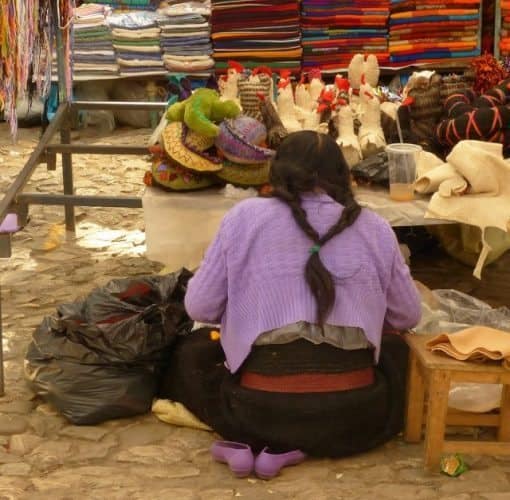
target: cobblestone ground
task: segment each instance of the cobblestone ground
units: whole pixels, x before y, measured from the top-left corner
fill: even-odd
[[[207,451],[215,436],[211,433],[170,426],[149,415],[109,422],[93,427],[71,426],[51,408],[34,398],[25,385],[23,374],[23,357],[34,327],[60,303],[76,299],[110,279],[158,272],[162,265],[146,260],[142,210],[77,208],[79,222],[75,238],[65,234],[62,209],[53,207],[31,207],[29,226],[14,236],[13,257],[0,262],[3,305],[6,394],[0,401],[0,499],[71,499],[224,500],[237,497],[252,500],[281,499],[334,500],[390,499],[495,500],[510,499],[510,459],[466,457],[472,469],[458,478],[423,472],[422,445],[408,445],[398,439],[373,452],[342,460],[310,460],[301,465],[283,470],[280,476],[268,482],[254,478],[234,480],[224,465],[212,462]],[[78,194],[109,193],[140,195],[143,189],[142,177],[147,165],[143,158],[83,156],[76,160],[75,177]],[[18,144],[11,145],[6,126],[0,126],[0,194],[4,192],[38,140],[38,130],[21,130]],[[59,192],[61,184],[61,170],[51,172],[39,166],[29,185],[29,189],[44,192]],[[119,131],[102,142],[129,143],[140,142],[145,135],[136,131]]]

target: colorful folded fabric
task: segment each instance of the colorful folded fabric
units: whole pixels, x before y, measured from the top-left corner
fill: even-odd
[[[140,11],[122,12],[110,15],[107,20],[108,24],[112,30],[113,44],[116,51],[117,61],[119,65],[119,71],[121,75],[142,74],[152,74],[156,75],[166,73],[162,57],[160,45],[160,38],[161,30],[157,22],[157,13],[141,9]]]
[[[212,57],[212,45],[210,35],[210,5],[206,2],[194,2],[189,4],[183,3],[172,6],[176,8],[180,6],[180,10],[169,11],[169,8],[159,8],[157,22],[161,31],[160,42],[164,65],[168,71],[183,73],[190,76],[209,77],[214,67],[214,61]]]
[[[424,62],[428,60],[456,60],[460,58],[473,57],[479,55],[481,50],[479,32],[481,0],[432,0],[428,2],[419,2],[415,0],[391,0],[391,11],[389,19],[389,37],[388,46],[391,63],[403,63],[410,64]]]
[[[246,67],[251,67],[263,64],[274,69],[288,68],[292,71],[299,70],[302,52],[300,29],[299,0],[212,0],[211,31],[216,71],[223,72],[229,59],[237,60]]]
[[[390,4],[389,0],[303,0],[301,16],[303,54],[303,66],[305,70],[317,67],[325,71],[338,71],[347,67],[354,53],[377,53],[380,64],[388,61],[389,57],[387,44],[388,32],[387,24]]]
[[[148,10],[155,10],[159,0],[84,0],[84,4],[101,4],[111,6],[109,7],[117,9]]]
[[[500,55],[504,57],[510,56],[510,23],[508,20],[510,17],[510,0],[501,0],[500,5],[501,13],[501,17],[500,21],[501,27],[499,34],[499,39],[498,46]]]
[[[72,55],[73,63],[73,74],[75,79],[85,79],[92,76],[116,76],[120,72],[112,42],[112,35],[111,30],[106,21],[107,16],[111,14],[111,9],[108,5],[92,4],[84,4],[74,10]]]

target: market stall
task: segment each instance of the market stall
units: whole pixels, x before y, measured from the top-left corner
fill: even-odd
[[[506,90],[487,80],[486,59],[472,66],[482,70],[477,80],[462,71],[454,77],[443,77],[440,63],[406,81],[389,82],[375,55],[351,54],[350,62],[343,61],[342,69],[348,69],[348,78],[323,79],[320,67],[300,74],[292,52],[294,76],[284,71],[278,76],[263,66],[247,69],[237,61],[227,63],[226,74],[218,82],[218,90],[208,96],[214,104],[206,121],[184,103],[189,99],[202,106],[201,88],[191,96],[189,86],[183,84],[177,91],[173,109],[157,130],[156,143],[167,130],[172,134],[168,145],[156,152],[145,145],[107,146],[88,146],[70,142],[70,113],[78,110],[121,109],[165,111],[166,103],[73,102],[71,98],[73,80],[69,60],[71,45],[72,3],[55,1],[41,3],[40,12],[48,9],[49,15],[40,17],[42,33],[51,33],[49,45],[44,46],[46,78],[52,51],[57,53],[60,107],[29,161],[0,203],[0,221],[9,213],[17,213],[19,226],[24,225],[30,204],[56,204],[65,206],[66,228],[74,232],[74,205],[142,207],[142,200],[134,198],[79,196],[74,193],[72,155],[86,152],[103,154],[153,154],[151,175],[146,177],[147,189],[143,202],[146,213],[148,246],[161,239],[155,217],[148,217],[152,210],[174,214],[180,224],[175,227],[175,235],[180,235],[186,221],[198,229],[200,240],[191,253],[190,265],[196,266],[222,215],[237,199],[217,195],[218,185],[232,184],[260,189],[266,184],[270,160],[279,142],[289,131],[307,129],[333,133],[351,167],[383,152],[387,143],[403,141],[417,143],[428,152],[440,142],[442,160],[458,141],[475,139],[503,144],[506,155],[508,148],[508,134],[504,126],[508,103]],[[113,66],[122,62],[126,73],[138,72],[137,56],[142,52],[157,53],[169,64],[177,64],[182,48],[180,36],[188,34],[166,20],[144,16],[148,21],[139,37],[144,43],[134,48],[129,39],[131,23],[112,24],[117,33],[106,34],[104,9],[81,13],[76,49],[84,49],[90,36],[96,51],[77,50],[77,70],[88,71],[101,55],[102,71],[116,71]],[[395,225],[429,224],[425,216],[428,198],[418,198],[411,202],[388,202],[387,191],[363,189],[358,190],[360,202],[382,214]],[[55,169],[57,153],[62,156],[64,194],[23,193],[23,188],[39,163]],[[14,100],[24,93],[28,65],[14,78],[12,62],[2,58],[3,73],[20,86],[2,85],[7,114],[15,130]],[[199,50],[211,50],[202,20],[194,13],[189,23],[198,29],[196,60],[211,62]],[[497,61],[488,71],[503,78],[509,68]],[[197,134],[191,149],[191,161],[182,138],[188,138],[189,129]],[[480,9],[466,14],[469,28],[480,20]],[[479,44],[474,42],[471,28],[468,43],[471,56],[478,52]],[[6,256],[10,250],[10,233],[0,234]],[[156,46],[154,33],[167,35],[163,45]],[[60,144],[50,144],[50,138],[60,130]],[[180,14],[166,6],[168,17],[175,20]],[[180,155],[172,157],[169,166],[167,155],[176,146]],[[190,192],[190,179],[194,187],[213,191]],[[420,65],[425,61],[414,54],[412,64]],[[191,251],[179,243],[174,253]],[[394,10],[394,20],[408,19]],[[252,134],[247,144],[240,140],[247,133]],[[111,60],[111,45],[116,50],[115,63]],[[460,56],[454,62],[472,65]],[[446,122],[444,135],[439,122]],[[158,72],[165,73],[157,61]],[[207,214],[198,205],[204,203]]]

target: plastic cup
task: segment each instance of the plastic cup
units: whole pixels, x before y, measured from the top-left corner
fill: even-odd
[[[408,201],[414,199],[414,183],[416,179],[416,167],[419,155],[422,150],[421,146],[408,143],[394,143],[386,146],[385,150],[388,156],[389,179],[390,187],[390,198],[396,201]]]

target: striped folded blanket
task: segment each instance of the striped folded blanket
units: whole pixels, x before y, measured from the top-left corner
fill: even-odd
[[[446,50],[441,50],[417,51],[413,53],[409,53],[404,55],[391,55],[390,58],[392,62],[407,62],[420,60],[425,59],[439,59],[446,58],[444,59],[453,58],[463,58],[479,56],[480,54],[480,49],[477,49],[469,51],[458,51]]]
[[[124,9],[147,10],[156,10],[158,2],[157,0],[84,0],[84,3],[93,3],[107,5],[115,9]]]

